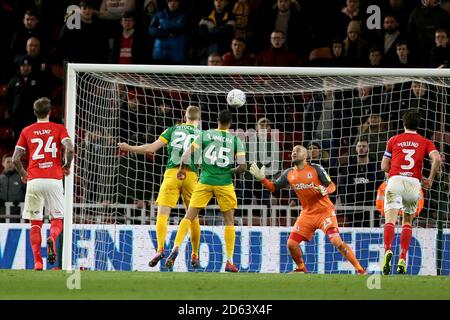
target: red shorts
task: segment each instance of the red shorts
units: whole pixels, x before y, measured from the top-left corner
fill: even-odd
[[[320,214],[315,214],[307,215],[300,213],[299,217],[294,225],[291,230],[291,234],[299,234],[308,241],[312,239],[316,230],[321,229],[325,233],[330,228],[336,228],[338,231],[338,225],[335,212],[333,209],[331,212]]]

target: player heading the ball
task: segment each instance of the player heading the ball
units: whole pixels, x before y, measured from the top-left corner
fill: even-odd
[[[239,272],[233,261],[235,241],[234,212],[237,207],[237,200],[232,179],[234,174],[239,174],[244,173],[247,167],[245,159],[245,149],[241,141],[238,137],[231,134],[228,131],[232,123],[232,113],[227,110],[222,110],[218,116],[218,128],[204,131],[200,135],[191,145],[191,147],[183,154],[183,164],[181,164],[178,174],[178,179],[185,179],[186,173],[186,167],[185,163],[189,162],[190,155],[197,150],[202,150],[202,169],[199,182],[194,190],[188,210],[185,216],[179,224],[173,248],[165,263],[166,267],[172,268],[178,255],[179,249],[193,221],[198,218],[199,211],[207,206],[212,197],[215,196],[224,218],[224,235],[227,261],[226,262],[225,271],[230,272]],[[235,158],[238,166],[233,168]]]
[[[297,266],[294,272],[306,273],[307,271],[299,244],[303,241],[310,241],[317,229],[321,229],[328,237],[330,241],[338,250],[355,268],[358,274],[366,274],[365,270],[360,264],[353,251],[340,237],[334,206],[328,195],[336,190],[336,187],[323,167],[317,164],[308,164],[306,160],[307,158],[307,150],[304,146],[296,145],[292,151],[292,159],[294,166],[284,171],[274,183],[265,177],[265,167],[259,168],[254,162],[251,166],[250,173],[268,189],[272,192],[276,192],[289,185],[293,188],[301,204],[301,211],[299,216],[291,231],[287,244],[291,256]]]
[[[33,109],[37,119],[36,123],[24,128],[21,133],[13,154],[13,162],[23,182],[27,184],[24,208],[22,218],[31,221],[30,241],[34,258],[34,270],[43,270],[43,263],[41,255],[41,233],[44,205],[51,218],[50,235],[47,240],[47,260],[51,265],[57,261],[56,241],[63,229],[64,206],[63,201],[64,194],[62,178],[69,174],[74,152],[73,144],[66,129],[63,125],[50,122],[51,106],[50,99],[43,97],[34,102]],[[29,164],[26,172],[20,159],[28,150],[29,156]],[[64,164],[62,164],[62,145],[64,149]]]
[[[156,255],[149,262],[150,267],[156,266],[159,261],[165,257],[164,245],[167,233],[168,221],[172,208],[176,207],[181,194],[186,209],[188,208],[193,191],[197,183],[198,177],[198,166],[195,161],[190,161],[186,166],[186,177],[183,181],[177,180],[177,174],[178,168],[181,163],[182,156],[186,149],[201,132],[197,127],[201,117],[200,109],[196,106],[190,106],[186,109],[185,116],[185,123],[175,125],[164,130],[158,139],[152,143],[139,146],[130,146],[126,143],[118,143],[120,150],[125,151],[139,153],[154,153],[163,147],[167,145],[169,157],[164,174],[164,178],[160,188],[156,202],[158,204],[156,225],[157,247]],[[198,217],[192,221],[190,228],[190,234],[192,247],[191,264],[196,270],[199,265],[198,254],[200,243],[200,225]]]
[[[401,274],[405,274],[407,269],[406,258],[412,236],[412,224],[418,204],[421,187],[421,179],[423,187],[427,189],[431,188],[434,179],[441,165],[441,158],[439,153],[433,143],[429,140],[421,136],[417,132],[421,119],[420,113],[410,110],[406,110],[403,116],[404,133],[399,134],[389,139],[381,164],[381,169],[388,173],[389,178],[386,186],[384,210],[385,214],[384,237],[385,256],[383,260],[382,269],[384,275],[390,274],[392,266],[392,261],[393,253],[391,249],[395,234],[395,224],[400,211],[404,211],[402,223],[402,230],[400,238],[401,251],[397,269],[397,273]],[[427,154],[432,161],[430,174],[428,178],[422,178],[423,160]]]

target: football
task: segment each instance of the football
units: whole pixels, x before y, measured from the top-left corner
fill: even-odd
[[[246,102],[246,97],[245,93],[241,90],[237,89],[232,89],[234,90],[229,91],[227,95],[227,102],[230,107],[237,108],[242,107]]]

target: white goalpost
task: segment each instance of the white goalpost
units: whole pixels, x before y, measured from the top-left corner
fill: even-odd
[[[183,113],[189,105],[198,105],[202,111],[201,130],[216,128],[218,111],[229,108],[233,114],[232,132],[242,140],[247,150],[247,161],[265,165],[270,179],[276,179],[290,164],[290,153],[294,145],[301,144],[310,150],[311,161],[322,164],[338,187],[331,199],[336,205],[340,232],[369,273],[380,272],[383,248],[383,218],[376,208],[377,189],[385,178],[379,166],[388,138],[402,131],[401,116],[406,109],[417,109],[423,117],[419,132],[433,141],[446,160],[431,190],[424,193],[424,206],[413,226],[413,239],[408,256],[408,273],[424,275],[450,274],[450,236],[448,160],[450,149],[450,70],[444,69],[293,68],[269,67],[221,67],[199,66],[67,64],[65,123],[76,149],[72,173],[65,178],[65,208],[62,269],[167,271],[161,263],[151,269],[147,264],[155,252],[156,199],[167,161],[167,151],[163,150],[154,155],[137,155],[121,153],[116,144],[121,141],[134,145],[153,142],[167,127],[183,121]],[[290,272],[294,267],[285,244],[300,208],[295,194],[287,189],[271,195],[247,173],[233,179],[239,204],[235,215],[236,237],[235,261],[241,272]],[[201,224],[200,271],[222,271],[225,258],[221,215],[213,200],[200,217]],[[316,273],[353,273],[351,265],[342,259],[321,232],[317,231],[312,241],[301,245],[309,272]],[[166,243],[168,248],[172,247],[178,223],[186,212],[181,202],[172,211]],[[226,94],[235,87],[245,92],[248,102],[241,108],[227,107]],[[187,236],[173,271],[192,271],[189,265],[190,244]],[[397,223],[394,254],[398,255],[400,227]],[[360,146],[365,143],[368,149],[365,154]],[[430,163],[424,161],[425,173]]]

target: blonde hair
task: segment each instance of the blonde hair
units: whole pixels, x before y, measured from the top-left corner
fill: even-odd
[[[201,112],[199,108],[199,107],[190,105],[192,106],[188,106],[188,107],[186,110],[186,117],[187,119],[192,121],[199,120],[200,118]]]

